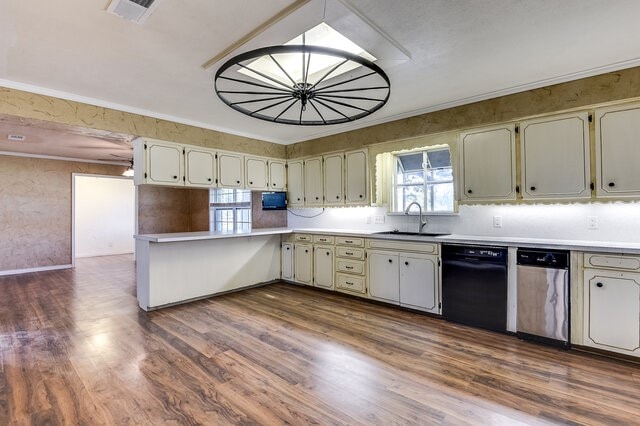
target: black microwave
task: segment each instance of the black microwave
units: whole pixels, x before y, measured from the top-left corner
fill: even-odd
[[[262,192],[262,210],[287,210],[287,205],[286,192]]]

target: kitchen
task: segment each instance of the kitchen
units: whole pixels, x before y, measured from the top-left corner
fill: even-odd
[[[221,135],[215,132],[110,109],[11,88],[2,89],[2,114],[40,120],[61,121],[72,125],[113,131],[185,146],[199,147],[204,151],[241,153],[244,168],[249,157],[290,163],[339,153],[366,152],[366,200],[358,206],[338,207],[321,204],[303,208],[293,207],[286,218],[286,231],[264,238],[270,250],[264,275],[268,278],[280,278],[281,268],[280,260],[281,238],[286,243],[324,247],[334,251],[335,267],[362,266],[363,274],[332,273],[334,289],[340,277],[361,277],[368,298],[370,289],[369,252],[391,252],[399,259],[418,254],[417,258],[434,258],[439,261],[443,244],[456,242],[488,244],[492,246],[561,248],[572,251],[569,275],[575,288],[593,271],[612,271],[625,278],[633,276],[633,265],[627,263],[624,271],[615,268],[609,263],[620,259],[633,261],[638,249],[637,204],[633,196],[602,197],[602,190],[609,186],[597,172],[603,167],[596,154],[598,114],[603,109],[631,105],[640,97],[637,68],[628,68],[578,79],[430,112],[375,126],[322,137],[312,142],[300,142],[286,146],[277,144],[251,145],[233,135]],[[463,149],[459,141],[464,140],[462,133],[474,134],[474,130],[516,124],[523,130],[523,122],[553,117],[558,114],[586,114],[587,150],[583,157],[582,182],[587,188],[560,201],[556,198],[529,199],[515,191],[512,199],[468,200],[461,189],[468,190],[463,179],[467,168],[460,167],[465,161]],[[455,177],[457,211],[448,215],[429,215],[425,231],[452,234],[440,237],[422,237],[372,236],[371,233],[397,229],[402,232],[417,232],[420,218],[416,215],[404,215],[401,207],[397,214],[386,214],[391,202],[391,189],[379,183],[394,170],[378,165],[388,153],[401,154],[419,148],[444,146],[449,146]],[[391,316],[404,315],[436,331],[446,326],[428,316],[372,303],[351,298],[333,298],[334,293],[325,293],[303,287],[291,287],[292,294],[304,295],[308,300],[329,299],[338,305],[349,304],[357,318],[367,310]],[[523,134],[513,131],[513,151],[505,168],[513,174],[508,189],[528,186],[523,151]],[[550,352],[543,346],[522,346],[522,351],[541,351],[549,357],[576,356],[571,362],[596,363],[600,369],[607,363],[600,358],[573,353],[566,355]],[[167,326],[177,326],[170,317],[184,315],[176,308],[158,309],[147,317]],[[637,367],[626,367],[611,360],[611,367],[629,372],[633,386],[622,393],[621,402],[637,391]],[[477,336],[511,348],[522,343],[513,336],[496,336],[479,331]],[[227,296],[238,304],[234,309],[259,304],[260,297],[247,293],[245,301],[239,299],[244,291]],[[572,301],[571,340],[578,341],[583,330],[573,316],[580,317],[581,312]],[[511,285],[516,284],[515,250],[510,248],[508,274]],[[297,297],[290,311],[302,315],[296,306],[305,306],[311,313],[315,309],[302,299]],[[247,250],[238,243],[230,243],[229,252],[216,252],[216,257]],[[264,296],[286,297],[282,285],[277,284]],[[535,422],[542,409],[536,407],[525,411],[535,417],[519,418],[524,422]],[[207,304],[218,306],[225,297],[194,303],[195,308]],[[228,331],[240,324],[230,316],[229,324],[219,326]],[[410,250],[389,244],[399,242],[417,245]],[[368,260],[347,258],[357,250]],[[613,258],[593,259],[589,254],[605,255],[613,253]],[[545,418],[560,421],[563,414],[556,412]],[[341,249],[357,238],[363,239],[357,246]],[[621,413],[634,413],[636,406],[631,403]],[[258,281],[244,281],[243,286],[271,280],[252,278]],[[140,185],[138,191],[149,191],[153,185]],[[386,339],[392,332],[381,325]],[[143,168],[143,161],[134,161],[134,167]],[[508,410],[508,418],[515,421],[518,417]],[[150,230],[141,234],[156,234],[164,231]],[[378,418],[391,421],[394,417],[382,417],[382,408]],[[360,404],[376,400],[364,397]],[[585,417],[577,417],[577,422],[588,422]],[[505,163],[496,163],[495,168],[505,167]],[[632,174],[633,168],[627,167],[621,168]],[[376,241],[383,246],[372,247],[371,243]],[[208,203],[191,199],[200,206]],[[332,237],[331,242],[315,239]],[[579,296],[578,292],[571,291],[571,298]],[[190,260],[198,257],[197,253],[191,253]],[[192,228],[174,231],[198,231]],[[348,257],[338,257],[339,250]],[[226,359],[228,369],[233,359]],[[311,241],[295,239],[311,237]],[[355,281],[345,278],[344,284]],[[616,408],[622,403],[611,402]],[[287,179],[288,191],[292,180]],[[321,397],[317,404],[326,403]],[[243,267],[234,264],[230,269]],[[189,299],[200,296],[187,295]]]

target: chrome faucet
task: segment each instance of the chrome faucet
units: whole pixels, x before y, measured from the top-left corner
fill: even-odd
[[[421,206],[418,202],[414,201],[415,202],[410,203],[405,210],[405,215],[408,215],[410,209],[413,205],[417,205],[419,209],[419,228],[418,233],[422,233],[423,228],[427,225],[428,221],[427,219],[423,219],[422,207]]]

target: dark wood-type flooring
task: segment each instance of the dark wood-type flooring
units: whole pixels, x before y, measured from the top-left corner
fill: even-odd
[[[452,324],[427,316],[287,284],[276,284],[148,313],[137,308],[133,262],[131,255],[78,260],[77,269],[0,277],[0,424],[168,424],[457,424],[531,424],[564,423],[621,425],[640,423],[640,366],[573,351],[565,352],[517,340],[511,337]]]

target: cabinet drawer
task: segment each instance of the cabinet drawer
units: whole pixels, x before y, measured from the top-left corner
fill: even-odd
[[[340,273],[336,273],[336,286],[337,288],[351,291],[361,293],[365,293],[365,279],[366,278],[352,275],[348,275]]]
[[[295,241],[311,242],[312,240],[312,236],[308,234],[295,234]]]
[[[336,244],[343,245],[359,247],[364,247],[364,240],[363,238],[351,237],[336,237]]]
[[[438,254],[438,243],[427,243],[404,241],[396,241],[384,239],[369,239],[367,242],[367,247],[374,249],[387,249],[407,251],[435,254]]]
[[[342,272],[353,274],[364,275],[364,261],[356,261],[340,259],[336,261],[336,267],[337,271]]]
[[[320,235],[317,235],[313,236],[313,243],[329,244],[333,244],[334,242],[334,237],[332,236]]]
[[[336,252],[338,257],[354,259],[364,260],[364,249],[355,248],[347,247],[337,247]]]
[[[629,256],[625,255],[599,254],[593,253],[584,253],[584,267],[587,268],[591,267],[633,271],[640,271],[640,257]]]

